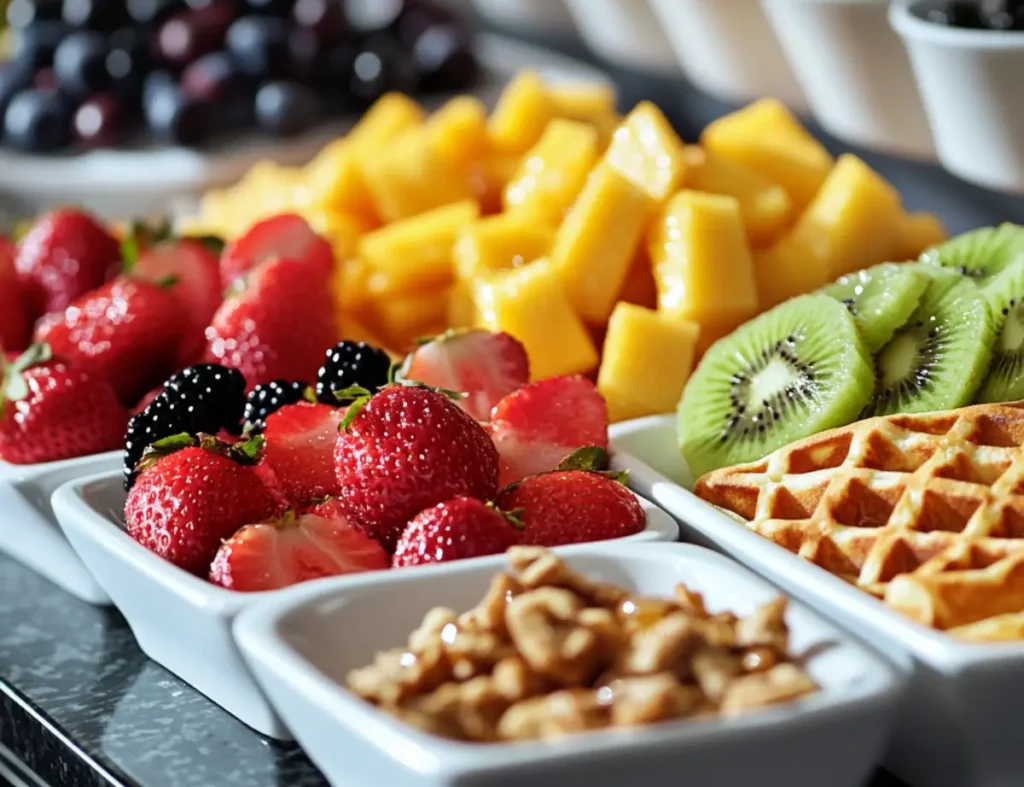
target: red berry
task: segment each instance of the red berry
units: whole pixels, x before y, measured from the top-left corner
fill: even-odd
[[[220,261],[221,284],[226,289],[264,263],[277,258],[285,258],[304,262],[319,270],[325,275],[329,276],[334,266],[333,252],[329,243],[314,232],[302,217],[294,214],[282,214],[256,223],[243,235],[235,240],[225,249]]]
[[[339,501],[350,518],[391,552],[401,532],[412,517],[429,507],[457,496],[465,496],[488,500],[495,495],[498,475],[498,456],[493,444],[482,427],[445,396],[429,389],[393,385],[375,395],[339,434],[335,451],[335,467],[339,488]]]
[[[11,354],[3,368],[2,386],[0,390],[0,458],[15,464],[28,464],[74,458],[118,449],[122,446],[128,418],[114,391],[106,380],[62,359],[50,359],[48,346],[34,346],[19,358]]]
[[[462,392],[468,395],[457,403],[478,421],[489,421],[494,406],[505,396],[515,391],[529,382],[529,363],[525,349],[521,343],[507,333],[492,333],[485,330],[474,330],[449,332],[418,348],[407,360],[402,374],[405,379],[423,382],[429,386]]]
[[[645,514],[635,495],[619,482],[599,473],[575,470],[554,472],[531,477],[504,491],[498,496],[497,505],[504,510],[515,511],[524,528],[522,536],[523,543],[548,547],[618,538],[641,532],[646,526]]]
[[[146,282],[120,277],[75,301],[61,315],[52,315],[37,326],[35,341],[49,343],[55,355],[75,361],[83,368],[108,379],[124,402],[133,402],[173,373],[182,330],[180,303],[171,289]]]
[[[596,446],[608,448],[608,419],[606,402],[590,381],[580,376],[563,376],[532,383],[505,397],[494,409],[489,430],[501,457],[501,486],[506,485],[535,474],[552,471],[570,454],[581,447]]]
[[[337,481],[334,470],[334,451],[338,436],[338,427],[345,414],[344,410],[326,405],[303,402],[285,406],[267,417],[263,434],[266,441],[264,462],[261,469],[270,484],[290,503],[301,504],[315,499],[337,494]]]
[[[210,581],[227,588],[243,592],[272,590],[314,579],[389,568],[388,557],[381,546],[329,506],[321,506],[315,509],[244,527],[222,544],[213,561],[209,576]]]
[[[37,314],[63,311],[71,302],[104,283],[111,271],[115,270],[120,260],[119,242],[102,226],[90,216],[77,210],[57,210],[41,218],[19,242],[16,266],[31,309]]]
[[[443,562],[503,553],[520,542],[520,530],[494,507],[472,498],[458,497],[424,510],[410,521],[400,536],[392,561],[393,568]]]
[[[186,571],[205,576],[223,540],[229,538],[245,525],[271,518],[278,509],[276,502],[252,467],[243,465],[221,451],[193,445],[166,455],[143,472],[129,493],[125,509],[127,531],[137,542]]]
[[[5,238],[0,235],[0,352],[19,352],[25,349],[31,332],[30,315],[14,263],[15,247]]]
[[[249,389],[276,379],[315,380],[326,352],[338,340],[330,276],[321,269],[298,260],[278,259],[263,264],[246,278],[243,290],[223,301],[206,332],[207,344],[203,360],[238,369],[246,378]]]

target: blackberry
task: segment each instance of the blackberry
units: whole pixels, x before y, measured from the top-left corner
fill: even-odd
[[[319,370],[316,392],[317,400],[327,404],[338,404],[334,393],[357,385],[373,392],[389,382],[392,363],[390,356],[383,350],[368,344],[343,341],[328,351],[324,366]]]
[[[265,428],[265,419],[284,406],[302,401],[316,401],[312,387],[304,381],[290,381],[279,379],[266,384],[258,385],[249,393],[245,405],[243,419],[249,431],[260,432]]]
[[[130,489],[137,476],[135,469],[145,449],[155,441],[179,433],[197,434],[201,432],[215,434],[223,429],[235,434],[240,433],[245,400],[246,381],[240,371],[215,364],[199,364],[180,371],[167,380],[163,389],[145,409],[130,419],[125,439],[124,464],[125,488]]]

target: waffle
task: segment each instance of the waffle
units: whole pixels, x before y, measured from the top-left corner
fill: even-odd
[[[963,639],[981,641],[1024,640],[1024,401],[1012,404],[978,405],[945,412],[872,418],[795,442],[758,461],[713,471],[699,479],[694,490],[700,498],[741,519],[748,528],[870,593],[915,620]]]

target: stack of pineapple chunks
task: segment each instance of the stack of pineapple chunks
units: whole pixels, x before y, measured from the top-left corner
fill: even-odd
[[[490,116],[475,97],[454,98],[429,117],[411,100],[395,94],[382,98],[347,136],[332,143],[305,169],[287,170],[263,162],[230,190],[207,194],[201,212],[202,230],[235,236],[260,217],[287,211],[298,212],[333,243],[338,259],[337,302],[345,337],[376,342],[400,352],[418,337],[453,327],[480,326],[514,335],[527,347],[534,379],[570,373],[594,374],[615,421],[674,410],[695,361],[709,345],[755,315],[788,298],[818,288],[841,275],[885,261],[910,259],[947,236],[940,222],[930,214],[906,213],[895,189],[853,154],[833,158],[777,100],[762,100],[710,124],[697,145],[685,145],[656,106],[644,101],[620,119],[610,87],[549,85],[527,71],[509,84]]]

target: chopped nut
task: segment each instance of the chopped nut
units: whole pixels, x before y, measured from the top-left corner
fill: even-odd
[[[350,688],[365,699],[383,704],[396,704],[406,696],[432,690],[449,679],[451,673],[450,664],[439,644],[435,643],[417,653],[401,650],[393,650],[380,654],[372,666],[350,672],[347,682]]]
[[[681,584],[676,586],[675,590],[676,600],[682,610],[698,618],[708,618],[709,616],[705,606],[702,594],[691,590],[684,585]]]
[[[509,550],[509,558],[520,582],[525,588],[554,587],[569,590],[581,597],[590,606],[613,608],[628,595],[626,590],[609,585],[594,583],[572,570],[552,553],[533,547],[516,547]]]
[[[788,628],[785,621],[787,602],[786,597],[778,597],[756,609],[752,615],[736,622],[736,636],[737,644],[743,647],[764,646],[780,653],[788,653]]]
[[[720,706],[722,713],[734,714],[762,706],[793,700],[818,690],[818,686],[809,675],[792,663],[781,663],[764,672],[755,673],[738,678],[729,685]]]
[[[503,740],[521,740],[537,738],[556,738],[568,734],[607,727],[610,721],[609,707],[599,700],[597,691],[590,689],[568,689],[525,700],[510,707],[498,722],[498,736]]]
[[[456,613],[448,608],[439,607],[433,609],[428,612],[420,626],[411,633],[408,640],[408,649],[413,652],[419,652],[437,644],[445,627],[457,621]]]
[[[778,662],[778,657],[775,651],[768,648],[760,647],[756,647],[748,650],[742,655],[742,665],[745,671],[750,672],[761,672],[769,669],[775,666]]]
[[[505,623],[505,612],[508,602],[524,589],[516,579],[505,573],[499,573],[492,581],[487,593],[483,600],[473,609],[462,615],[459,619],[459,624],[471,626],[496,633],[503,636],[507,634]]]
[[[680,684],[675,675],[668,673],[626,678],[614,682],[609,687],[612,694],[612,725],[632,726],[642,725],[688,715],[700,704],[703,698],[698,688]]]
[[[617,663],[617,667],[624,675],[648,675],[661,672],[675,672],[686,666],[685,673],[679,677],[687,677],[690,668],[683,663],[700,641],[698,631],[692,618],[681,612],[676,612],[635,633]]]
[[[492,677],[496,688],[499,693],[511,702],[517,702],[541,693],[548,687],[548,682],[534,671],[520,657],[510,657],[502,660],[495,666]]]
[[[720,703],[729,685],[742,672],[741,659],[726,649],[713,646],[707,646],[700,649],[693,655],[692,664],[692,672],[698,684],[706,696],[716,704]]]

